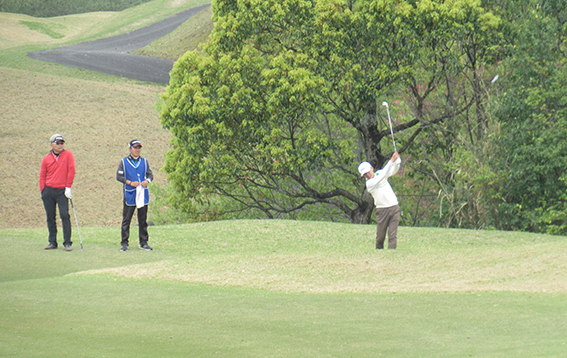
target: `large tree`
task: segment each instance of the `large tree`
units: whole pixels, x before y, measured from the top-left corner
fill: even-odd
[[[487,49],[499,20],[482,8],[480,1],[468,0],[439,1],[367,0],[277,0],[219,0],[213,2],[214,31],[202,52],[189,52],[175,63],[161,109],[162,124],[173,133],[172,150],[167,154],[165,170],[177,193],[177,199],[192,199],[216,194],[232,198],[243,209],[256,209],[271,217],[299,211],[313,205],[330,207],[355,223],[369,223],[373,208],[372,200],[355,168],[361,160],[368,160],[377,168],[381,167],[392,153],[390,134],[381,102],[399,98],[403,104],[390,103],[395,118],[394,133],[403,133],[397,148],[402,153],[416,140],[424,129],[453,120],[476,104],[474,96],[466,96],[470,83],[464,82],[456,86],[458,79],[472,65],[468,53]]]
[[[507,40],[510,45],[508,51],[509,55],[504,65],[507,70],[503,82],[504,90],[500,97],[498,110],[495,114],[501,124],[501,130],[498,134],[498,167],[494,169],[506,175],[501,187],[499,209],[494,225],[501,229],[525,230],[558,234],[567,234],[567,60],[567,8],[562,1],[545,1],[525,0],[519,1],[499,0],[503,15],[507,15],[505,23],[509,28]]]

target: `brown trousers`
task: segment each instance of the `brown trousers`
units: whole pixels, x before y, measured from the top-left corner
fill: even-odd
[[[377,235],[376,236],[376,249],[384,249],[384,244],[387,231],[388,233],[388,249],[396,249],[397,245],[397,232],[401,214],[401,209],[398,204],[394,206],[385,208],[376,208]]]

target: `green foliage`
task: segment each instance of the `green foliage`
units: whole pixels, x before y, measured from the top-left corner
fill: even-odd
[[[567,227],[567,209],[565,205],[565,172],[567,148],[565,143],[566,107],[565,39],[567,12],[558,2],[512,1],[485,1],[502,20],[502,32],[498,35],[496,45],[501,61],[494,63],[496,67],[487,67],[491,60],[498,59],[491,51],[472,57],[475,52],[469,51],[470,74],[464,78],[472,84],[470,92],[464,92],[465,96],[475,99],[475,105],[460,115],[461,120],[425,130],[427,139],[418,146],[410,148],[409,179],[403,194],[409,199],[405,212],[410,213],[409,224],[450,227],[489,228],[538,231],[563,235]],[[492,85],[489,80],[498,73],[501,78]],[[415,192],[420,192],[418,198],[414,199]],[[473,65],[477,61],[484,66]]]
[[[567,33],[565,8],[554,7],[552,2],[547,2],[542,5],[534,1],[525,1],[525,11],[515,22],[510,33],[511,57],[505,63],[509,72],[508,77],[505,81],[506,90],[502,95],[499,108],[496,114],[501,123],[501,133],[498,143],[500,149],[499,170],[507,174],[506,180],[501,190],[503,202],[500,206],[501,228],[559,233],[566,233],[566,222],[567,212],[565,206],[567,155],[567,65],[565,59]]]
[[[100,11],[119,11],[145,3],[152,0],[60,0],[0,0],[0,12],[18,13],[38,17],[50,17]]]
[[[493,227],[496,209],[501,200],[500,188],[505,174],[493,170],[491,163],[497,152],[495,148],[495,137],[491,134],[487,134],[478,141],[472,141],[464,121],[450,131],[445,132],[426,130],[427,138],[418,148],[412,148],[405,164],[407,168],[405,182],[400,188],[399,195],[402,199],[402,207],[404,211],[403,223],[407,225],[451,227],[479,229]]]
[[[404,214],[402,220],[405,225],[480,228],[490,227],[493,209],[489,204],[498,200],[493,190],[499,186],[499,176],[492,170],[491,161],[495,152],[493,147],[494,137],[491,126],[495,124],[490,118],[491,98],[495,93],[491,81],[499,70],[497,61],[501,48],[502,36],[497,30],[501,23],[499,18],[489,13],[480,16],[484,21],[466,23],[462,26],[456,26],[454,41],[448,43],[448,47],[432,50],[435,55],[446,53],[445,57],[451,60],[437,80],[431,75],[441,71],[444,67],[435,68],[432,63],[424,73],[413,75],[418,84],[401,93],[404,103],[397,104],[395,116],[415,116],[423,124],[412,135],[419,133],[421,140],[408,143],[404,166],[405,181],[396,183]],[[396,135],[402,143],[406,142],[403,132]],[[460,48],[461,52],[451,52],[452,46]],[[470,18],[475,13],[471,10],[467,13]]]
[[[546,233],[557,235],[564,235],[567,231],[567,190],[564,190],[560,195],[547,206],[537,208],[536,210],[539,215],[541,215],[540,222],[544,224]],[[566,187],[565,183],[566,179],[565,176],[558,179],[563,183],[564,187]]]
[[[161,105],[162,124],[173,133],[173,149],[167,156],[165,168],[181,202],[188,198],[200,200],[211,193],[230,197],[244,208],[260,210],[269,218],[295,213],[314,205],[329,206],[344,219],[360,223],[369,222],[373,203],[355,169],[359,162],[368,159],[378,169],[389,158],[389,129],[386,122],[378,119],[378,102],[402,88],[410,88],[406,95],[410,109],[396,126],[396,132],[407,132],[406,150],[424,128],[453,118],[448,112],[460,111],[469,104],[464,100],[446,100],[449,87],[443,81],[462,72],[466,66],[457,42],[466,42],[472,33],[483,34],[498,25],[498,19],[482,9],[479,2],[463,1],[443,2],[357,1],[218,1],[213,4],[214,30],[203,54],[191,51],[177,61],[172,72],[170,85]],[[445,101],[433,107],[432,102],[445,97]],[[487,45],[478,41],[477,48],[483,48]]]

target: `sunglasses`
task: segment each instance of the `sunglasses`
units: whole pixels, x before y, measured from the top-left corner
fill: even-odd
[[[64,145],[66,143],[63,141],[58,141],[54,144],[60,145]]]
[[[134,146],[131,148],[136,149],[140,149],[143,147],[141,146]]]

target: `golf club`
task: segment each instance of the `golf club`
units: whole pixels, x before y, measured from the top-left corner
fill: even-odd
[[[77,225],[77,229],[79,234],[81,247],[78,251],[83,250],[83,246],[82,237],[80,231],[79,224],[77,218],[75,209],[73,204],[73,200],[71,198],[70,200],[71,204],[75,219]]]
[[[390,127],[393,142],[394,150],[396,153],[397,151],[396,146],[394,138],[394,136],[391,119],[390,116],[389,107],[387,102],[385,101],[381,103],[383,104],[381,105],[386,106],[387,110],[388,119]]]

